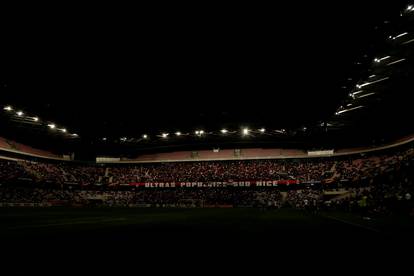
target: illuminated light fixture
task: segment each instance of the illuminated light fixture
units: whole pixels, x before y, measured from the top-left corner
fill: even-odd
[[[382,58],[375,58],[374,61],[378,63],[379,63],[384,60],[388,59],[392,56],[386,56]]]
[[[56,125],[54,124],[48,124],[48,127],[52,129],[55,129],[56,127]]]
[[[221,129],[221,133],[225,134],[229,132],[228,131],[227,129]]]
[[[266,129],[262,128],[258,130],[260,131],[258,132],[264,133],[266,131],[264,130]]]
[[[124,142],[128,139],[126,137],[124,137],[120,138],[120,140]]]
[[[39,118],[37,117],[33,117],[33,121],[38,122],[39,120]]]
[[[199,136],[203,135],[204,133],[204,131],[202,130],[199,130],[195,131],[195,134]]]
[[[368,96],[376,94],[374,93],[367,93],[369,94],[365,94],[358,97],[358,99],[361,98],[367,97]]]
[[[388,66],[401,62],[405,60],[405,58],[403,58],[389,63],[386,65]]]
[[[365,92],[362,90],[361,90],[348,94],[352,97],[354,97],[356,95]]]
[[[358,109],[365,107],[363,106],[356,106],[358,107],[354,107],[349,109],[342,110],[335,113],[335,115],[337,115],[347,112]]]
[[[407,41],[401,44],[404,44],[402,45],[408,44],[414,42],[414,39],[412,39]]]
[[[23,116],[24,113],[21,111],[19,111],[15,114],[18,114],[16,115],[20,117]]]
[[[103,137],[102,140],[105,141],[108,139],[105,137]]]
[[[143,139],[147,139],[148,137],[148,135],[147,134],[143,134],[142,137]]]
[[[389,79],[389,77],[384,77],[386,78],[379,79],[371,82],[367,82],[360,85],[357,85],[357,88],[362,88],[362,87],[370,85],[376,83]],[[389,63],[388,65],[390,65]]]
[[[243,128],[242,131],[243,136],[244,135],[248,135],[250,130],[247,128]]]
[[[393,38],[394,39],[404,36],[408,34],[408,32],[403,32],[405,33],[402,33],[398,35]]]
[[[65,129],[61,129],[62,132],[66,133],[68,131]]]
[[[78,134],[74,133],[75,134],[71,134],[73,135],[71,136],[78,137]]]
[[[414,9],[414,5],[408,5],[406,9],[408,11],[413,11]]]
[[[372,75],[371,75],[367,78],[373,78],[377,75],[374,74]]]
[[[167,133],[162,133],[161,137],[162,135],[162,138],[167,138],[169,134]]]
[[[181,132],[178,131],[174,134],[177,136],[181,136]]]
[[[12,111],[14,109],[10,106],[6,106],[5,105],[4,110],[8,111]]]

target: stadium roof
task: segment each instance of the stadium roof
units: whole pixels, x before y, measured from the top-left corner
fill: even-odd
[[[190,12],[150,11],[144,15],[114,13],[103,16],[93,16],[88,12],[79,16],[74,23],[73,15],[51,18],[7,22],[9,32],[3,35],[4,48],[2,65],[0,103],[24,114],[2,112],[2,135],[28,136],[48,144],[51,137],[70,138],[88,146],[98,143],[129,143],[135,145],[165,145],[163,133],[168,134],[168,143],[185,143],[213,138],[213,144],[240,140],[245,127],[256,139],[244,139],[242,142],[275,141],[275,137],[285,142],[309,134],[319,140],[324,133],[340,131],[337,137],[345,139],[359,135],[373,140],[374,128],[380,137],[384,132],[413,131],[403,120],[412,114],[407,94],[412,87],[414,15],[407,1],[394,1],[387,3],[354,3],[339,1],[328,7],[324,4],[297,3],[253,10],[249,7],[207,7]],[[232,139],[223,139],[222,128],[229,131],[226,135]]]

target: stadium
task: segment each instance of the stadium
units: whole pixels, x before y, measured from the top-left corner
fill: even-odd
[[[231,23],[224,19],[205,25],[193,18],[194,25],[171,37],[183,25],[160,26],[166,41],[153,38],[157,45],[146,45],[135,57],[133,49],[112,46],[102,49],[85,35],[76,36],[88,49],[73,50],[77,44],[56,43],[58,49],[30,48],[37,54],[20,52],[11,42],[1,79],[0,144],[0,200],[1,240],[3,244],[55,243],[66,246],[84,244],[151,244],[152,251],[163,246],[190,246],[197,236],[197,247],[211,247],[224,239],[229,247],[236,248],[240,240],[257,249],[259,244],[306,243],[320,244],[341,238],[336,245],[356,240],[375,243],[384,239],[411,241],[414,228],[414,134],[411,95],[414,88],[414,5],[406,2],[375,6],[347,5],[333,18],[313,8],[322,21],[313,21],[298,10],[297,18],[310,24],[302,35],[292,34],[294,27],[283,28],[278,45],[288,45],[273,56],[272,43],[262,37],[281,22],[266,22],[251,31],[242,23],[229,34]],[[126,70],[125,60],[130,60],[139,70]],[[325,26],[328,19],[336,29],[331,35]],[[14,52],[24,56],[21,61],[14,59]],[[111,47],[115,49],[113,55],[103,56]],[[159,49],[161,41],[170,47]],[[119,44],[129,45],[120,36]],[[151,36],[142,35],[143,42]],[[375,16],[365,16],[370,10]],[[312,29],[312,37],[305,36]],[[247,37],[250,42],[241,44]]]

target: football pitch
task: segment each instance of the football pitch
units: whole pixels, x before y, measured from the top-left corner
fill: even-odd
[[[357,239],[372,240],[387,238],[403,238],[410,239],[414,229],[414,219],[407,217],[394,217],[386,216],[367,219],[357,214],[338,212],[326,212],[312,213],[304,211],[288,209],[272,210],[263,210],[250,208],[238,209],[193,209],[107,208],[2,208],[0,212],[0,238],[3,243],[25,242],[60,243],[75,244],[79,242],[114,244],[124,243],[151,244],[180,242],[191,246],[195,242],[207,245],[222,240],[228,243],[237,243],[241,241],[254,244],[262,242],[279,244],[288,240],[305,242],[342,241]]]

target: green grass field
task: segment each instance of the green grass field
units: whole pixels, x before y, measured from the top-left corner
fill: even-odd
[[[341,269],[345,265],[352,267],[357,263],[368,264],[367,258],[385,258],[388,264],[391,257],[406,255],[402,249],[411,247],[406,241],[413,241],[414,225],[412,219],[405,217],[386,217],[374,219],[368,221],[355,214],[335,212],[312,214],[302,211],[286,209],[264,211],[256,209],[129,209],[107,208],[46,208],[42,209],[2,208],[0,212],[0,251],[4,257],[0,260],[1,265],[10,265],[14,270],[22,268],[31,271],[35,266],[42,272],[53,264],[59,264],[60,269],[52,271],[66,271],[69,267],[92,266],[93,270],[104,269],[109,265],[114,265],[118,269],[129,265],[138,271],[145,267],[151,271],[159,269],[181,273],[189,269],[190,263],[198,265],[197,271],[204,271],[210,269],[212,274],[220,272],[223,266],[239,270],[249,264],[256,269],[265,265],[276,268],[288,266],[289,270],[317,268],[319,270],[327,264],[332,264]],[[304,260],[312,265],[303,266]]]
[[[59,208],[31,209],[7,208],[0,210],[0,236],[3,241],[30,241],[43,240],[76,241],[80,240],[97,241],[128,241],[135,242],[153,240],[185,239],[192,237],[199,237],[203,239],[225,238],[230,241],[242,238],[247,241],[255,241],[264,239],[270,241],[277,241],[281,239],[301,239],[313,236],[339,239],[352,236],[364,238],[389,237],[405,235],[410,236],[414,228],[414,220],[407,217],[384,217],[365,220],[360,216],[355,214],[335,212],[313,214],[302,211],[286,209],[264,211],[256,209],[138,209],[82,208],[77,209]]]
[[[294,262],[308,260],[316,264],[349,260],[365,262],[368,257],[391,257],[404,252],[403,248],[411,247],[413,243],[414,221],[407,217],[385,217],[365,221],[360,215],[336,212],[313,214],[302,211],[287,209],[263,211],[256,209],[143,209],[95,208],[46,208],[42,209],[2,208],[0,212],[0,250],[7,258],[0,261],[3,265],[9,263],[15,268],[29,261],[42,268],[49,267],[49,263],[60,263],[61,267],[89,265],[93,259],[97,267],[104,267],[108,264],[114,264],[118,267],[123,267],[126,263],[140,266],[147,265],[151,268],[172,269],[171,263],[176,264],[197,263],[203,270],[218,264],[238,267],[248,264],[261,263],[283,265],[287,262]],[[170,262],[170,266],[165,266],[165,262]]]

